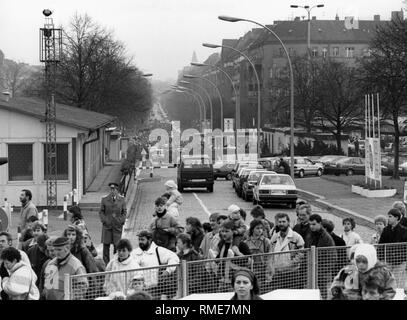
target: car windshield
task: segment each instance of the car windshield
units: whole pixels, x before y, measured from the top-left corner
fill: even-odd
[[[259,172],[254,172],[250,173],[248,180],[253,181],[257,181],[257,180],[261,175],[265,173],[265,171],[257,171]]]
[[[294,183],[291,178],[292,177],[287,176],[277,175],[265,175],[263,177],[260,185],[294,185]]]
[[[193,168],[202,167],[209,168],[210,166],[210,162],[209,158],[205,158],[203,157],[201,158],[184,158],[183,160],[184,168]]]

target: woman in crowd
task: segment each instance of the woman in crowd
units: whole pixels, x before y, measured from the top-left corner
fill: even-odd
[[[383,230],[387,225],[387,220],[386,216],[382,215],[377,215],[374,220],[376,229],[376,232],[372,235],[371,244],[378,244],[380,239],[381,233],[382,235]]]
[[[259,292],[259,288],[257,279],[254,273],[250,270],[246,268],[242,268],[235,271],[232,277],[232,282],[233,288],[235,293],[231,300],[264,300],[258,296]]]
[[[195,251],[199,252],[199,249],[202,241],[204,237],[204,232],[202,226],[202,225],[199,219],[195,217],[188,217],[186,220],[186,233],[188,233],[191,237],[192,245],[195,250]]]
[[[71,225],[64,230],[63,236],[69,238],[71,245],[71,252],[75,257],[79,259],[85,268],[87,273],[93,273],[98,272],[98,267],[97,269],[96,263],[92,255],[84,243],[82,230],[79,226]]]
[[[81,226],[82,228],[87,230],[85,221],[81,212],[81,210],[79,206],[72,206],[68,209],[69,215],[70,213],[69,221],[70,221],[72,225]]]

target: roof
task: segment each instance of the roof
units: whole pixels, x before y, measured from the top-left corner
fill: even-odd
[[[57,103],[56,108],[56,123],[59,124],[84,130],[94,130],[109,124],[116,119],[115,117],[97,112],[90,111],[75,107]],[[37,98],[15,98],[8,101],[0,101],[0,109],[6,110],[34,117],[41,120],[45,120],[45,101]]]
[[[358,20],[359,25],[358,29],[345,29],[345,20],[311,20],[311,44],[326,43],[369,43],[369,42],[375,34],[377,27],[386,25],[390,21],[381,20],[377,21],[369,20]],[[272,25],[267,25],[267,27],[274,31],[279,36],[283,42],[300,41],[306,43],[307,39],[307,20],[300,21],[277,21]],[[279,43],[275,37],[266,30],[264,30],[263,35],[259,37],[253,47],[267,43]]]

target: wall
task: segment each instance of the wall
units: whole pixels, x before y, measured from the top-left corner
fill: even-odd
[[[36,205],[46,205],[46,197],[47,193],[46,186],[46,182],[44,179],[44,158],[43,143],[45,143],[45,124],[38,119],[4,110],[0,110],[0,156],[8,157],[7,143],[33,143],[33,181],[8,181],[8,166],[7,164],[0,167],[0,196],[1,202],[6,196],[13,206],[19,206],[19,196],[21,189],[30,189],[33,194],[33,200]],[[80,130],[61,125],[57,125],[57,143],[68,143],[68,180],[64,181],[58,181],[57,190],[58,200],[57,198],[58,205],[62,205],[64,195],[72,190],[72,138],[76,138]],[[77,158],[79,154],[77,151]]]

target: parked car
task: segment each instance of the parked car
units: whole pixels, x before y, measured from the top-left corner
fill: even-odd
[[[296,175],[302,178],[307,175],[315,175],[320,176],[323,174],[324,166],[321,162],[315,162],[305,157],[294,157],[294,175]],[[285,157],[284,160],[287,161],[290,166],[291,166],[291,158],[289,157]]]
[[[280,159],[279,157],[266,157],[264,158],[260,158],[258,159],[258,163],[260,164],[266,169],[279,173],[284,173],[284,169],[283,167],[279,167]]]
[[[232,187],[235,188],[237,179],[238,179],[238,174],[240,169],[248,167],[253,168],[258,168],[262,169],[264,167],[261,165],[256,161],[251,161],[249,162],[237,162],[235,166],[232,171]]]
[[[381,159],[382,170],[382,174],[385,175],[392,175],[394,171],[394,158],[393,156],[383,155]],[[399,175],[403,176],[407,175],[407,158],[403,157],[399,157]]]
[[[178,189],[181,193],[185,187],[202,187],[207,188],[208,192],[213,192],[214,181],[214,177],[213,166],[210,159],[206,154],[201,156],[183,156],[179,167],[177,171],[177,179]]]
[[[224,178],[227,180],[231,180],[232,178],[232,171],[235,165],[234,163],[228,163],[224,164],[218,168],[217,167],[216,169],[214,165],[214,178],[215,180],[218,178]]]
[[[324,166],[328,163],[333,162],[331,161],[335,161],[335,159],[338,159],[343,158],[346,156],[340,155],[325,155],[315,160],[318,162],[320,162],[324,164]]]
[[[360,157],[347,157],[342,159],[341,159],[337,162],[336,167],[335,175],[345,174],[349,176],[354,174],[358,175],[364,175],[365,173],[365,159]]]
[[[242,189],[242,196],[243,200],[248,201],[252,200],[253,194],[253,190],[260,177],[265,174],[276,174],[276,172],[267,170],[257,169],[256,170],[252,170],[249,174],[246,180],[243,184]]]
[[[238,196],[241,197],[242,197],[243,186],[246,181],[251,173],[257,171],[267,171],[262,168],[258,167],[257,168],[253,168],[247,167],[249,168],[243,168],[240,173],[235,185],[235,190]]]
[[[289,205],[291,208],[295,208],[297,199],[297,189],[294,182],[289,175],[283,174],[263,174],[259,180],[256,184],[253,190],[253,204],[274,203],[281,203]]]
[[[332,158],[324,163],[324,174],[335,174],[336,170],[336,167],[337,163],[343,159],[349,158],[345,156],[337,156],[336,158]]]

